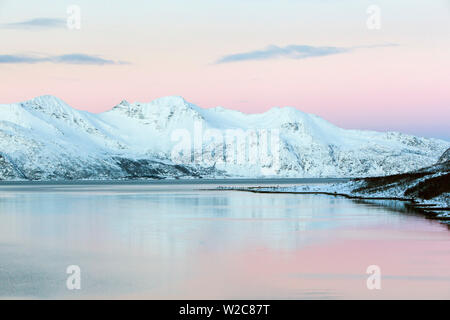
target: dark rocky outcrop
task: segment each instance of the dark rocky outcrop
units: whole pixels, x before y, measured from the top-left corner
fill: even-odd
[[[450,148],[448,149],[447,149],[439,159],[437,163],[440,164],[450,161]]]

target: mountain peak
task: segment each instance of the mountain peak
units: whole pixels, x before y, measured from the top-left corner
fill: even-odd
[[[125,99],[123,100],[119,103],[119,105],[124,106],[128,106],[131,104],[126,100]]]
[[[39,96],[25,102],[27,102],[32,103],[44,106],[45,105],[60,105],[69,106],[63,100],[55,96],[51,95],[41,95],[43,96]]]
[[[128,108],[126,109],[132,108],[133,110],[144,109],[148,107],[154,106],[167,107],[182,107],[191,106],[193,105],[186,101],[183,97],[179,96],[168,96],[164,97],[158,98],[147,103],[143,103],[137,102],[131,103],[124,99],[117,105],[112,109],[121,109]]]
[[[184,97],[177,95],[173,95],[169,96],[165,96],[154,99],[153,101],[165,101],[172,102],[185,103],[186,101]]]
[[[155,99],[148,104],[155,105],[157,105],[173,107],[183,107],[187,106],[191,104],[185,100],[182,96],[167,96]]]
[[[76,111],[65,102],[61,99],[55,96],[51,95],[43,95],[34,98],[30,100],[23,102],[22,105],[33,109],[42,112],[49,114],[71,114]]]

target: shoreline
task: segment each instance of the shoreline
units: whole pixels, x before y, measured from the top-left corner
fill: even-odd
[[[125,185],[129,184],[134,185],[171,184],[233,184],[237,183],[256,184],[287,184],[310,183],[325,184],[343,182],[348,182],[353,178],[346,178],[322,177],[316,178],[312,177],[302,178],[257,178],[235,177],[205,178],[189,177],[187,178],[145,179],[91,179],[69,180],[0,180],[0,186],[31,185],[109,185]]]
[[[428,203],[423,203],[414,198],[394,197],[367,197],[359,195],[352,195],[344,193],[321,191],[295,191],[257,190],[265,187],[234,188],[225,187],[221,187],[213,190],[246,192],[264,194],[270,193],[273,194],[306,194],[325,195],[337,197],[341,197],[353,200],[388,200],[405,202],[407,207],[423,214],[426,218],[441,221],[445,223],[450,223],[450,211],[450,207],[439,207],[438,204]],[[439,216],[444,212],[449,212],[449,214],[445,216]]]

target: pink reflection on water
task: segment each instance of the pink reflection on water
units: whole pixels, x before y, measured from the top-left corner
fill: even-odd
[[[387,230],[380,238],[380,230],[367,229],[356,231],[351,230],[339,231],[340,239],[331,243],[320,243],[293,250],[275,250],[264,247],[244,248],[240,251],[211,253],[207,252],[197,255],[196,261],[189,266],[191,273],[189,279],[175,283],[165,295],[154,293],[144,295],[145,298],[235,299],[331,299],[342,298],[365,299],[450,299],[450,236],[442,232],[405,230]],[[368,276],[365,271],[369,265],[378,265],[381,269],[381,290],[367,290],[366,283]]]

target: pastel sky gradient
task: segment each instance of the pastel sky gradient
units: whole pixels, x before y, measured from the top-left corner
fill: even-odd
[[[303,111],[316,114],[342,127],[359,129],[390,130],[450,140],[450,0],[213,0],[167,0],[163,1],[73,0],[0,0],[0,104],[26,100],[39,95],[50,94],[58,96],[75,108],[97,112],[109,109],[124,99],[145,102],[165,95],[181,95],[187,100],[204,108],[221,106],[249,113],[262,112],[274,106],[293,106]],[[65,25],[68,5],[78,5],[81,9],[81,30],[69,30]],[[374,3],[381,9],[381,30],[369,30],[366,25],[368,7]]]

